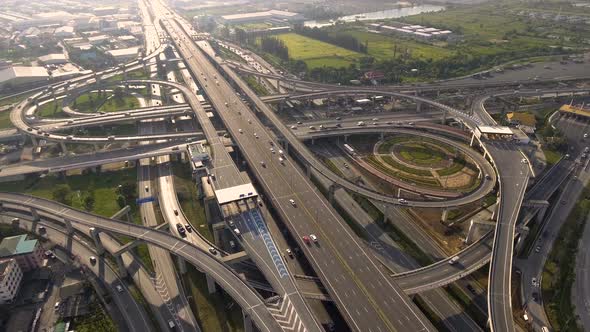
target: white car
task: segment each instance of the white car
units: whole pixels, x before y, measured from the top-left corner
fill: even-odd
[[[520,161],[524,164],[528,164],[528,160],[525,158],[524,158]]]
[[[241,129],[239,129],[239,133],[242,134],[243,132],[243,130]]]
[[[116,285],[116,287],[115,287],[117,291],[117,292],[122,293],[124,290],[122,286],[120,285]]]
[[[292,199],[289,199],[289,201],[292,206],[296,206],[296,202]]]
[[[293,124],[290,128],[294,130],[297,129],[297,126],[294,125]]]
[[[316,235],[314,234],[310,234],[310,237],[313,242],[317,243],[318,241],[318,239]]]

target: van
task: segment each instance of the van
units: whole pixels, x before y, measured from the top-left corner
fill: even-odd
[[[449,260],[449,264],[452,265],[453,265],[459,260],[459,256],[455,256],[453,257]]]

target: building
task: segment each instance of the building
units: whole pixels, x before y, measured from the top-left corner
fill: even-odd
[[[0,70],[0,88],[1,88],[7,85],[16,86],[44,81],[49,80],[49,75],[47,71],[44,67],[37,66],[33,67],[15,66],[11,66]]]
[[[115,14],[118,12],[118,8],[109,6],[106,6],[102,7],[98,7],[93,9],[93,13],[97,16],[102,16]]]
[[[530,143],[530,139],[528,135],[523,131],[522,130],[517,128],[514,128],[512,129],[513,135],[512,139],[518,144],[523,144],[525,145]]]
[[[17,263],[15,259],[9,258],[11,259],[6,259],[0,260],[0,304],[12,303],[18,293],[21,283],[23,277],[23,273],[21,269]]]
[[[580,105],[567,104],[560,107],[559,112],[564,115],[572,116],[583,119],[589,119],[590,117],[590,108],[585,106],[584,104]]]
[[[536,119],[534,115],[530,113],[526,112],[511,112],[506,114],[507,121],[511,124],[515,125],[523,131],[527,133],[534,133],[536,129]]]
[[[27,234],[4,238],[0,244],[0,258],[14,258],[22,271],[26,272],[42,266],[43,262],[43,249],[38,240],[35,239],[27,240]]]
[[[57,38],[71,38],[75,36],[74,29],[74,27],[70,26],[63,26],[56,28],[54,32],[54,36]]]
[[[270,10],[268,11],[255,12],[249,13],[239,14],[225,15],[221,17],[222,23],[231,24],[238,24],[245,23],[258,22],[270,20],[287,21],[292,23],[303,21],[304,18],[301,14],[292,12],[277,10]]]
[[[64,64],[68,62],[68,60],[64,54],[60,53],[55,53],[57,54],[50,54],[43,56],[39,57],[38,60],[45,65],[49,65]]]
[[[108,42],[110,38],[109,36],[105,35],[98,35],[96,36],[88,37],[88,43],[93,44],[91,45],[96,45]]]
[[[137,58],[139,51],[139,47],[133,47],[129,48],[112,50],[107,51],[106,53],[112,56],[117,61],[121,62]]]
[[[380,33],[399,34],[397,35],[405,36],[416,39],[424,40],[439,39],[447,39],[452,36],[452,31],[448,30],[443,30],[431,27],[426,27],[419,25],[403,25],[400,23],[393,23],[398,26],[385,25],[377,23],[373,23],[369,25],[370,31]]]

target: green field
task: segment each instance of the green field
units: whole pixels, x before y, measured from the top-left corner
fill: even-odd
[[[114,97],[107,100],[102,104],[98,110],[104,112],[113,112],[139,108],[139,102],[137,98],[129,95],[125,95],[120,100]]]
[[[0,112],[0,129],[5,129],[12,128],[14,127],[11,121],[10,120],[10,111],[3,111],[5,112]]]
[[[397,48],[396,53],[396,57],[400,56],[402,52],[408,51],[414,57],[428,59],[439,59],[451,56],[456,53],[451,49],[435,46],[407,39],[403,39],[398,37],[379,34],[353,29],[341,31],[356,38],[362,43],[368,42],[368,54],[376,59],[381,61],[393,58],[395,48]]]
[[[434,149],[430,146],[428,146],[421,144],[408,143],[403,145],[400,151],[400,155],[404,160],[420,166],[426,166],[436,164],[441,162],[447,156],[444,152],[440,150]]]
[[[70,106],[80,112],[93,112],[112,94],[108,92],[100,94],[100,95],[96,92],[89,92],[78,96],[75,100]]]
[[[326,66],[333,67],[347,67],[358,59],[363,56],[361,53],[354,52],[337,46],[313,39],[294,33],[278,34],[276,37],[284,42],[288,48],[290,58],[297,60],[303,60],[307,65],[309,69]]]

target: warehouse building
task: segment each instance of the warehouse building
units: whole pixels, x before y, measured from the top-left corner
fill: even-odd
[[[0,89],[8,84],[12,86],[17,86],[49,80],[49,75],[47,71],[44,67],[35,66],[35,67],[14,66],[10,66],[0,70]]]

